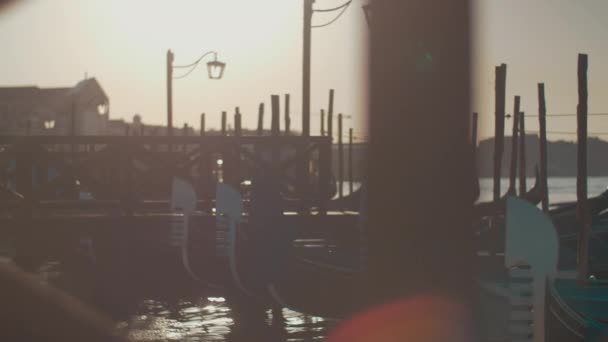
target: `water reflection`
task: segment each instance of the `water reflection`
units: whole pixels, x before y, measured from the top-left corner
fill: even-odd
[[[164,341],[210,341],[243,342],[259,341],[272,342],[301,341],[318,341],[324,338],[337,321],[307,315],[287,309],[274,308],[270,309],[234,298],[206,295],[195,297],[175,293],[165,294],[156,298],[142,298],[139,291],[123,291],[120,286],[111,288],[111,293],[99,293],[100,287],[96,286],[88,274],[66,272],[59,262],[47,262],[37,270],[42,281],[50,283],[79,298],[91,306],[114,319],[118,330],[131,341],[159,342]],[[3,258],[0,262],[10,262],[9,258]]]
[[[142,301],[137,309],[127,321],[118,322],[118,327],[130,340],[137,341],[239,341],[267,341],[272,342],[295,341],[312,341],[322,339],[335,323],[319,317],[313,317],[305,315],[286,309],[272,309],[268,310],[254,305],[239,303],[220,297],[210,297],[194,302],[184,300],[176,303],[163,302],[155,300],[148,300]]]

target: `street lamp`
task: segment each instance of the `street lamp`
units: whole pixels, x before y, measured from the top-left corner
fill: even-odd
[[[218,80],[222,78],[225,67],[226,64],[217,60],[217,56],[214,52],[214,60],[207,63],[208,75],[210,79],[218,79]]]
[[[53,129],[55,126],[55,120],[51,119],[47,120],[45,120],[43,124],[44,124],[44,128],[47,130]]]
[[[226,64],[217,60],[217,53],[214,51],[210,51],[205,53],[194,62],[187,65],[173,65],[174,55],[172,51],[168,49],[167,54],[167,131],[167,135],[172,136],[173,134],[173,125],[172,87],[173,79],[180,79],[189,75],[200,63],[206,56],[213,54],[214,56],[214,60],[207,63],[208,78],[213,79],[221,79],[223,75]],[[184,74],[176,77],[173,76],[173,68],[188,69]]]

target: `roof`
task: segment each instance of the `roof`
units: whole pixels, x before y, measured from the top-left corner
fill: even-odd
[[[40,88],[36,86],[6,87],[0,87],[0,109],[16,115],[30,115],[36,112],[43,111],[55,112],[65,110],[72,102],[74,96],[80,104],[86,106],[94,104],[105,103],[109,101],[107,96],[95,78],[89,78],[77,83],[74,87],[50,88]]]

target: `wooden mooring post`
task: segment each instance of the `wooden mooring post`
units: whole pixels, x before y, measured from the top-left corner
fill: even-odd
[[[338,115],[338,190],[339,198],[343,197],[344,170],[344,161],[343,140],[342,136],[343,134],[343,128],[342,124],[343,120],[343,116],[340,112]]]
[[[493,198],[495,202],[499,201],[501,196],[500,187],[501,168],[504,144],[504,132],[505,110],[506,84],[506,64],[502,64],[496,67],[495,72],[495,135],[494,158],[493,190]]]
[[[471,144],[473,147],[474,154],[476,154],[477,143],[478,137],[478,113],[474,112],[472,116],[471,133]]]
[[[349,190],[349,194],[353,193],[354,184],[353,169],[354,165],[353,158],[353,129],[349,127],[349,132],[348,153],[348,168]]]
[[[478,168],[477,152],[478,129],[478,113],[474,112],[472,116],[471,131],[471,142],[472,168],[473,172],[474,182],[473,189],[474,187],[474,192],[473,196],[476,201],[480,195],[480,190]]]
[[[520,139],[519,148],[520,149],[519,156],[519,195],[522,196],[526,193],[527,188],[526,181],[526,162],[525,125],[525,113],[520,111],[519,116],[520,116],[519,123],[519,141]]]
[[[280,99],[279,95],[271,95],[271,137],[278,137],[280,134]],[[280,162],[281,155],[280,154],[280,148],[273,143],[271,147],[271,162],[273,166],[273,172],[277,172],[276,167],[277,169]]]
[[[326,110],[322,109],[320,111],[320,135],[323,136],[325,135],[325,111]]]
[[[226,137],[227,133],[226,127],[227,123],[227,115],[226,111],[222,111],[221,116],[221,135]]]
[[[271,134],[274,138],[275,137],[280,135],[280,99],[279,95],[271,95]]]
[[[264,103],[260,103],[258,109],[258,117],[257,130],[257,134],[258,136],[262,136],[263,135],[263,131],[264,111]]]
[[[513,122],[512,128],[511,147],[511,159],[509,177],[509,187],[507,193],[512,196],[516,195],[516,180],[517,172],[518,150],[518,140],[519,124],[520,100],[520,96],[514,96],[514,107],[512,116]]]
[[[544,83],[539,83],[538,86],[539,119],[540,164],[540,174],[542,201],[542,208],[544,212],[548,212],[549,206],[548,183],[547,160],[547,151],[546,128],[546,113],[545,90]]]
[[[285,131],[285,135],[289,135],[291,132],[291,128],[290,109],[290,94],[285,94],[285,114],[284,119]]]
[[[200,128],[199,135],[201,136],[205,136],[206,132],[205,133],[206,128],[205,115],[205,113],[201,113],[200,116]]]
[[[588,99],[587,86],[587,80],[588,58],[587,54],[578,54],[578,96],[577,119],[577,216],[579,225],[578,240],[577,277],[578,284],[582,286],[587,283],[589,270],[589,240],[591,231],[591,227],[587,199],[587,115],[588,110],[587,103]]]
[[[242,120],[241,122],[242,116],[240,112],[240,108],[236,106],[235,111],[234,119],[235,129],[235,136],[241,136],[242,134]]]
[[[333,117],[334,97],[334,89],[330,89],[329,94],[328,117],[327,115],[327,126],[328,136],[329,136],[332,143],[333,143]]]

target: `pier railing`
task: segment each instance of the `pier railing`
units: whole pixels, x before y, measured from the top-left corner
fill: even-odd
[[[201,202],[209,208],[213,200],[216,182],[227,182],[247,193],[247,186],[256,174],[272,174],[282,186],[284,197],[292,202],[300,210],[307,210],[314,206],[324,211],[327,199],[331,196],[331,143],[329,137],[269,136],[27,136],[0,136],[0,185],[4,186],[4,195],[0,199],[3,208],[19,208],[27,213],[42,205],[57,206],[63,202],[64,206],[101,205],[112,203],[119,206],[124,212],[129,213],[147,204],[169,201],[172,176],[184,177],[194,184]]]

